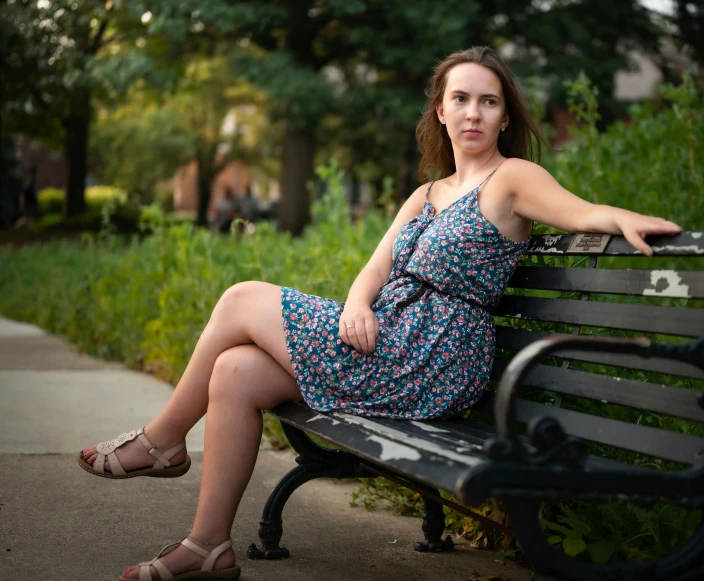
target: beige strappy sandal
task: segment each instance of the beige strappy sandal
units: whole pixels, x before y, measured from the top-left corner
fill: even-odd
[[[174,543],[163,548],[157,557],[150,561],[139,563],[139,581],[152,581],[150,567],[154,566],[163,581],[187,581],[220,580],[224,579],[231,580],[239,579],[242,570],[238,565],[225,569],[213,570],[214,563],[221,554],[232,546],[232,539],[227,540],[210,551],[205,550],[186,537],[181,542]],[[179,544],[183,545],[205,559],[200,571],[190,571],[174,576],[171,572],[159,559],[171,547],[176,548]],[[119,581],[136,581],[120,575]]]
[[[182,463],[171,466],[170,459],[180,451],[184,449],[186,445],[185,441],[163,453],[151,444],[144,434],[144,426],[138,430],[123,434],[111,441],[99,443],[96,448],[98,453],[96,461],[91,465],[84,457],[82,451],[78,453],[78,464],[89,473],[106,478],[117,479],[124,479],[139,476],[145,476],[165,478],[172,478],[181,476],[187,473],[191,465],[191,460],[188,455]],[[156,458],[154,465],[150,467],[126,471],[122,467],[115,453],[116,449],[137,437],[150,454]],[[106,472],[104,468],[106,457],[110,464],[111,472]]]

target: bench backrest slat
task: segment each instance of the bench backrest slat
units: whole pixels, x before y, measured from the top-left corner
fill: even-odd
[[[672,307],[663,307],[613,303],[602,303],[572,300],[550,299],[504,295],[494,311],[494,315],[599,327],[691,337],[696,337],[704,333],[704,310]]]
[[[678,376],[704,379],[704,370],[700,370],[690,365],[669,359],[655,358],[646,359],[638,356],[607,353],[597,353],[570,351],[564,351],[559,354],[566,359],[611,366]],[[544,331],[513,328],[499,325],[496,329],[496,347],[514,351],[519,351],[531,343],[540,339],[551,336],[568,336],[564,333],[552,333]]]
[[[704,462],[704,438],[615,420],[522,400],[516,408],[516,419],[522,423],[538,417],[553,417],[559,421],[566,433],[594,442],[664,459],[691,465]],[[489,406],[493,409],[494,394],[486,393],[481,406]]]
[[[573,291],[642,296],[652,296],[666,298],[704,298],[704,272],[699,271],[606,269],[546,267],[518,267],[511,280],[510,287],[562,291]]]
[[[667,342],[663,335],[669,335],[677,341],[704,335],[704,230],[669,236],[647,236],[646,241],[653,249],[656,257],[673,256],[684,260],[659,261],[640,254],[621,236],[590,234],[534,236],[527,254],[544,257],[536,266],[530,257],[516,271],[494,313],[497,318],[497,353],[491,377],[498,379],[506,367],[510,355],[539,339],[570,334],[594,334],[610,336],[653,334],[656,341]],[[518,420],[525,422],[545,415],[556,417],[568,433],[602,445],[688,464],[704,464],[704,408],[700,403],[704,371],[693,366],[662,358],[644,358],[628,355],[572,350],[559,353],[540,363],[523,379],[522,384],[533,396],[541,389],[553,393],[552,405],[520,399],[514,404]],[[493,412],[493,395],[488,393],[475,408]],[[566,260],[572,255],[590,257],[587,267],[584,260]],[[571,293],[557,298],[534,296],[538,294]],[[608,258],[608,268],[598,268],[599,257]],[[620,264],[617,256],[630,257]]]
[[[531,243],[527,254],[556,256],[571,255],[582,255],[593,256],[594,244],[587,240],[590,238],[595,242],[602,238],[607,241],[608,235],[598,234],[585,235],[581,234],[570,234],[566,235],[536,235],[532,237]],[[704,231],[688,231],[675,235],[652,235],[647,237],[646,241],[658,256],[704,256]],[[600,254],[608,256],[644,256],[621,236],[612,236]]]
[[[704,410],[698,403],[698,391],[644,382],[544,365],[538,365],[527,374],[522,385],[587,398],[607,403],[628,406],[633,408],[696,421],[704,421]],[[496,359],[491,376],[499,378],[509,363],[509,359]]]

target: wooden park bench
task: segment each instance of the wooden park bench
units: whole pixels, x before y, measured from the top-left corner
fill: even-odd
[[[497,324],[497,351],[492,376],[499,380],[496,392],[489,390],[469,416],[423,422],[361,417],[339,412],[317,413],[302,403],[287,403],[269,411],[282,421],[285,434],[298,454],[297,466],[278,483],[265,506],[259,532],[263,548],[251,544],[248,557],[272,559],[289,557],[288,550],[280,546],[283,506],[295,489],[313,478],[384,477],[421,494],[426,508],[422,528],[426,540],[415,543],[416,551],[445,551],[454,548],[450,536],[444,538],[444,505],[516,536],[525,554],[544,580],[589,581],[598,579],[690,581],[704,579],[704,520],[689,541],[670,556],[657,561],[640,560],[594,564],[578,561],[551,547],[537,517],[542,502],[571,498],[598,501],[664,502],[696,510],[704,510],[704,437],[646,425],[607,417],[603,412],[608,404],[639,410],[639,414],[682,418],[700,429],[704,413],[704,232],[687,232],[674,236],[652,236],[647,239],[656,257],[643,257],[621,236],[586,234],[534,237],[526,262],[543,263],[519,267],[494,314]],[[491,497],[504,499],[510,518],[510,530],[468,509]],[[606,448],[631,452],[631,458],[665,460],[660,470],[605,458],[594,452]],[[613,268],[613,257],[622,257],[643,269]],[[325,448],[310,440],[307,431],[338,448]],[[689,378],[688,388],[663,385],[679,378]],[[659,257],[668,257],[678,269],[662,269]],[[440,497],[439,489],[452,494],[463,506]]]

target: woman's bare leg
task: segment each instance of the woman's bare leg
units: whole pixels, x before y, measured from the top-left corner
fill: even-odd
[[[240,500],[249,481],[255,464],[262,432],[262,410],[271,408],[286,401],[294,401],[302,399],[295,379],[274,357],[256,345],[241,345],[223,352],[216,360],[209,384],[209,401],[206,418],[205,449],[199,502],[191,534],[193,538],[219,543],[228,539]],[[175,574],[200,568],[204,560],[186,548],[180,546],[160,559]],[[228,550],[216,560],[215,570],[230,567],[235,563],[234,551]],[[140,567],[134,566],[124,572],[126,577],[138,579]],[[152,579],[158,579],[158,572],[152,567]]]
[[[280,287],[265,282],[249,281],[234,285],[225,292],[216,305],[206,326],[198,341],[188,365],[175,390],[164,408],[145,428],[145,433],[155,447],[165,451],[183,441],[187,433],[206,412],[208,405],[208,389],[215,362],[219,355],[235,346],[254,343],[270,355],[293,378],[293,374],[287,352],[281,315]],[[138,441],[134,440],[119,448],[115,453],[126,471],[154,464],[154,459]],[[93,463],[97,457],[94,445],[83,452],[89,463]],[[186,458],[185,449],[172,458],[172,464],[178,464]],[[109,471],[109,461],[104,466]]]

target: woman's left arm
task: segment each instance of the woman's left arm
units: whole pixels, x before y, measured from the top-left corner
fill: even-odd
[[[598,232],[623,235],[629,243],[645,255],[652,256],[652,250],[642,239],[649,234],[675,234],[682,231],[681,226],[662,218],[643,215],[627,210],[606,205],[592,204],[571,193],[560,185],[550,173],[537,164],[517,158],[511,158],[509,170],[503,173],[511,192],[512,211],[519,216],[570,232]]]

